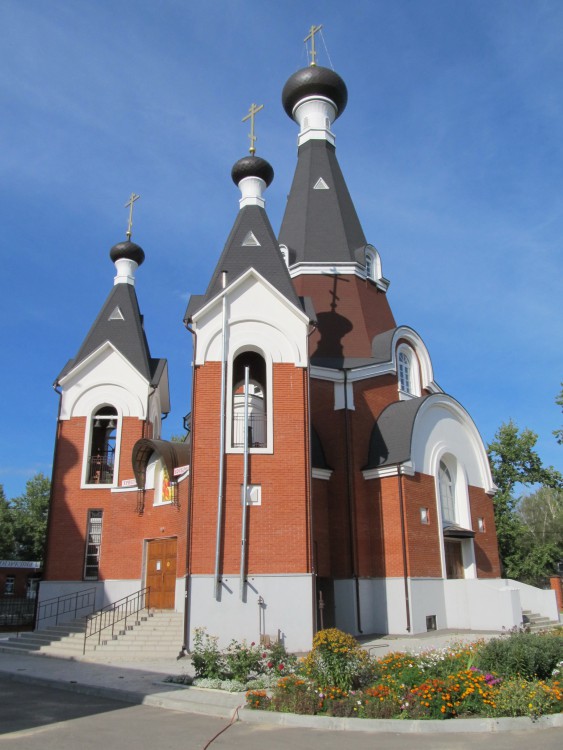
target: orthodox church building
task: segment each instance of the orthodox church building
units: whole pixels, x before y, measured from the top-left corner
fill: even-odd
[[[94,587],[99,607],[149,586],[151,607],[184,611],[188,649],[195,627],[204,626],[221,640],[283,638],[289,650],[308,650],[315,630],[333,625],[354,634],[419,633],[436,628],[502,629],[521,622],[518,591],[501,580],[492,502],[494,488],[485,448],[475,424],[462,405],[438,386],[425,342],[413,327],[397,324],[388,300],[380,253],[366,238],[336,156],[333,127],[347,105],[346,83],[333,71],[313,64],[289,77],[282,94],[283,108],[298,127],[297,167],[278,237],[269,222],[264,195],[273,178],[273,167],[253,153],[234,164],[231,176],[241,192],[239,211],[206,290],[190,299],[184,322],[193,343],[193,389],[186,442],[168,442],[161,439],[161,420],[170,410],[166,360],[151,356],[135,291],[135,277],[144,259],[143,250],[129,239],[110,250],[116,270],[113,287],[77,354],[55,380],[60,399],[45,572],[39,599]]]

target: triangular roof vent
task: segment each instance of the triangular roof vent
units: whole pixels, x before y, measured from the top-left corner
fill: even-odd
[[[242,246],[260,246],[260,244],[256,237],[252,231],[249,231],[245,237],[242,243]]]
[[[124,317],[122,312],[118,305],[116,306],[111,314],[108,319],[109,320],[124,320]]]
[[[329,190],[329,187],[322,177],[319,177],[319,178],[312,189],[319,190]]]

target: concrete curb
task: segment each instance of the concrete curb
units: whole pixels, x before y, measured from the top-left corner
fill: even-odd
[[[563,713],[543,716],[534,721],[527,717],[491,719],[487,718],[435,720],[356,719],[301,715],[254,710],[241,706],[238,699],[244,703],[243,694],[229,694],[234,698],[231,707],[224,706],[225,714],[207,710],[205,704],[195,706],[188,698],[190,687],[175,686],[167,693],[148,694],[136,691],[86,684],[71,680],[66,681],[16,673],[0,670],[0,674],[10,680],[28,684],[36,684],[83,694],[108,698],[128,704],[145,705],[181,712],[228,718],[238,709],[238,720],[250,724],[302,728],[330,731],[348,731],[368,733],[432,734],[493,733],[512,731],[527,732],[563,727]],[[184,700],[182,694],[186,690]]]
[[[512,731],[534,731],[551,728],[563,727],[563,714],[543,716],[534,721],[527,717],[488,719],[411,720],[389,719],[362,719],[299,715],[269,712],[244,708],[239,713],[239,719],[245,722],[259,724],[336,731],[352,731],[372,733],[396,733],[409,734],[416,733],[433,734],[486,733]]]

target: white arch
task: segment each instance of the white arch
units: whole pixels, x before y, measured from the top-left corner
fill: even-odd
[[[446,453],[452,454],[463,468],[467,484],[482,488],[489,494],[494,494],[495,488],[485,447],[475,424],[466,410],[454,399],[446,394],[433,394],[422,403],[414,421],[411,442],[411,457],[416,471],[432,476],[437,476],[440,458]]]
[[[431,359],[427,348],[424,342],[418,333],[413,329],[407,326],[399,326],[393,334],[391,352],[392,361],[395,371],[398,372],[398,353],[400,350],[400,341],[405,341],[414,352],[416,356],[416,364],[420,371],[419,375],[421,387],[427,389],[435,390],[434,375]]]

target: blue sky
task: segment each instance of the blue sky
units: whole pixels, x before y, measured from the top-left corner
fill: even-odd
[[[127,212],[123,205],[132,191],[142,195],[136,206],[133,238],[145,249],[146,261],[137,274],[137,290],[152,354],[169,360],[173,411],[165,423],[165,436],[181,431],[182,417],[189,409],[191,341],[181,322],[189,294],[203,292],[237,213],[239,193],[230,180],[231,165],[248,151],[248,123],[240,123],[251,102],[266,105],[257,118],[257,153],[270,161],[277,175],[266,196],[269,216],[277,232],[295,166],[297,126],[284,114],[279,98],[286,79],[306,63],[303,40],[311,24],[324,24],[318,63],[335,67],[349,87],[349,107],[335,125],[337,153],[367,238],[380,252],[396,321],[416,328],[429,348],[437,382],[469,410],[487,443],[508,418],[539,433],[538,449],[545,462],[563,470],[563,451],[551,434],[563,420],[554,400],[563,379],[563,189],[563,4],[558,0],[352,0],[348,2],[136,0],[3,0],[0,6],[0,222],[2,256],[0,332],[5,374],[2,388],[0,481],[9,498],[21,493],[34,472],[50,474],[58,401],[51,384],[68,359],[73,357],[112,286],[114,273],[108,250],[125,236]]]

